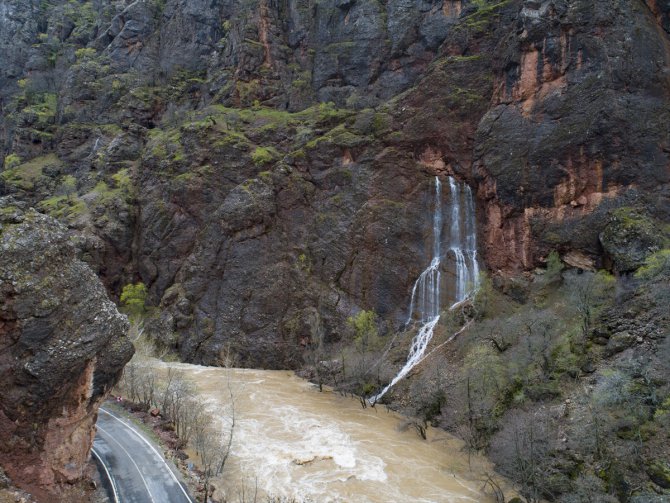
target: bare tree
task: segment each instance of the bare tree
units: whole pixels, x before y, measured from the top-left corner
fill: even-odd
[[[223,470],[231,449],[236,422],[235,395],[234,395],[230,378],[228,376],[227,385],[230,400],[227,419],[229,423],[227,431],[225,435],[227,439],[225,442],[217,472],[218,476]]]
[[[569,286],[570,288],[570,296],[575,307],[580,317],[580,325],[582,336],[586,339],[590,334],[593,322],[594,312],[605,300],[613,296],[615,291],[613,278],[604,273],[586,273],[574,275],[570,278]]]
[[[504,473],[512,477],[521,484],[521,492],[529,503],[539,503],[543,497],[550,496],[545,482],[551,471],[550,454],[554,446],[552,431],[556,430],[549,416],[542,411],[532,412],[517,410],[507,416],[501,427],[500,433],[495,436],[491,444],[491,456]]]
[[[225,444],[221,435],[217,428],[210,424],[209,426],[200,431],[196,439],[197,448],[199,455],[202,469],[204,490],[205,495],[204,498],[205,503],[209,502],[211,480],[216,474],[224,453],[224,448]]]

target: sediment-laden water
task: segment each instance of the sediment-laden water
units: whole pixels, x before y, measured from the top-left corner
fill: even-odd
[[[218,494],[224,493],[229,501],[237,501],[242,490],[249,496],[257,485],[261,493],[316,502],[484,502],[493,500],[481,491],[485,472],[493,473],[491,469],[482,459],[473,458],[469,469],[467,456],[460,451],[461,443],[439,430],[428,430],[428,440],[422,440],[414,430],[399,431],[403,418],[380,407],[363,409],[358,400],[331,392],[320,393],[314,386],[287,371],[270,371],[214,368],[169,363],[184,372],[184,377],[193,381],[213,412],[228,410],[229,385],[234,394],[236,422],[232,451],[221,477],[214,481]]]

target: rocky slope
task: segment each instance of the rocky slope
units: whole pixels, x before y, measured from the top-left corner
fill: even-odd
[[[189,360],[215,363],[232,349],[244,365],[295,366],[308,341],[337,341],[348,316],[360,308],[372,309],[393,328],[401,321],[411,285],[427,259],[429,174],[451,173],[476,188],[482,251],[489,270],[508,276],[540,265],[550,250],[558,250],[566,262],[584,268],[605,266],[622,272],[635,267],[619,252],[638,246],[636,264],[661,244],[650,234],[639,244],[613,242],[614,210],[622,207],[650,225],[668,219],[669,144],[668,9],[663,2],[617,1],[609,5],[583,1],[467,1],[408,2],[339,1],[271,3],[148,1],[131,2],[3,2],[1,26],[4,160],[1,190],[25,199],[87,234],[88,260],[116,294],[124,283],[141,280],[150,288],[151,302],[164,308],[159,332]]]
[[[15,484],[29,491],[44,501],[54,501],[63,483],[71,484],[81,479],[88,461],[98,406],[119,377],[122,368],[132,355],[132,346],[125,336],[127,321],[115,308],[98,279],[88,266],[79,260],[74,246],[65,228],[50,217],[25,208],[25,204],[2,197],[0,206],[0,463]]]

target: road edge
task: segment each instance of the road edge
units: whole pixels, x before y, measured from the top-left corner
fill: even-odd
[[[185,496],[192,503],[197,503],[197,499],[190,493],[188,485],[182,479],[182,472],[154,446],[151,440],[147,439],[142,431],[136,426],[131,418],[120,416],[109,410],[102,407],[99,408],[99,413],[105,413],[126,426],[157,455],[159,456],[167,467],[173,478],[178,485]]]

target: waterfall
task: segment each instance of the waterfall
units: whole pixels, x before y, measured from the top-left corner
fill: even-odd
[[[412,288],[407,324],[412,323],[415,318],[422,324],[412,342],[406,363],[390,383],[377,394],[368,400],[372,403],[378,401],[388,390],[409,373],[412,368],[421,360],[432,337],[435,328],[439,321],[441,308],[442,266],[445,258],[442,254],[443,203],[442,184],[436,175],[435,182],[434,203],[432,224],[433,240],[432,256],[430,264],[420,275]],[[448,254],[453,254],[455,266],[454,294],[449,308],[457,306],[472,295],[476,289],[479,279],[479,267],[477,261],[475,213],[472,192],[468,185],[457,183],[453,177],[449,176],[449,198],[448,202],[449,228]]]
[[[89,159],[90,157],[91,159],[98,150],[99,149],[100,137],[96,138],[95,142],[89,155]]]

